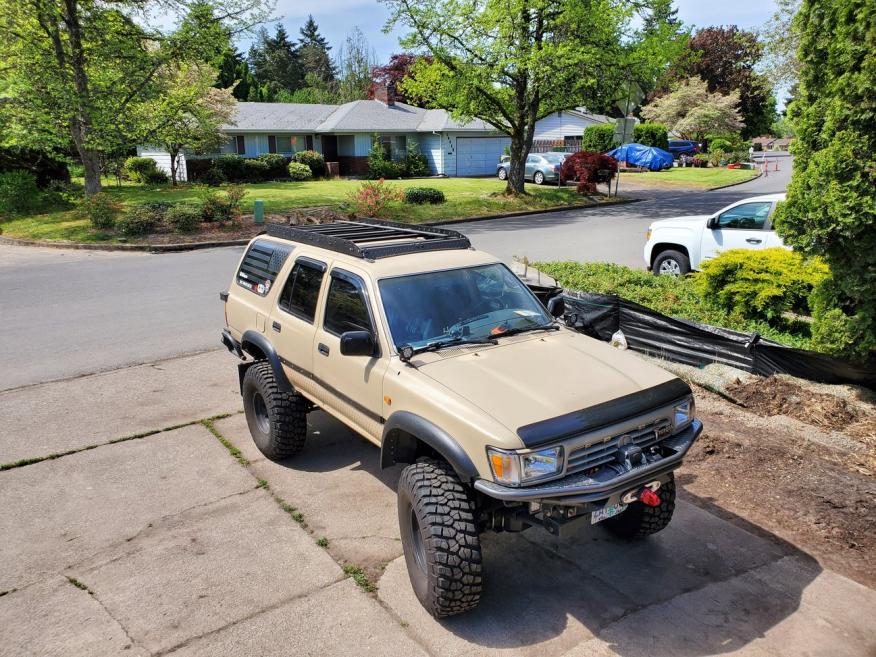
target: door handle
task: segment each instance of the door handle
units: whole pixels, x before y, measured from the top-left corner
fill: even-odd
[[[272,321],[272,329],[277,332],[281,332],[281,328],[282,328],[280,323],[276,321]]]
[[[761,239],[753,238],[747,238],[746,241],[747,242],[751,244],[759,244],[763,241]]]
[[[319,343],[318,346],[318,351],[323,355],[328,356],[329,354],[329,347],[323,343]]]

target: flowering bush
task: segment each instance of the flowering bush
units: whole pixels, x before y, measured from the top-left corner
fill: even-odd
[[[348,196],[353,214],[357,216],[378,217],[384,212],[390,202],[403,200],[403,193],[395,187],[387,184],[382,178],[373,182],[369,181],[363,182],[357,190]]]
[[[576,191],[581,194],[591,194],[597,192],[596,183],[609,183],[616,173],[618,168],[618,163],[614,158],[595,152],[579,151],[566,159],[562,165],[561,178],[565,180],[578,180]]]

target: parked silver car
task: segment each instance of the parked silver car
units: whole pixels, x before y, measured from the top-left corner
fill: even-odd
[[[529,180],[539,185],[547,181],[558,181],[560,170],[563,161],[570,155],[567,153],[549,152],[547,153],[532,153],[528,155],[525,166],[525,180]],[[510,160],[509,156],[503,156],[497,167],[497,174],[500,180],[506,180],[509,174]]]

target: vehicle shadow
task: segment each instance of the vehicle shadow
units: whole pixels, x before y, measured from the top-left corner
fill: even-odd
[[[802,593],[822,570],[814,558],[771,533],[717,506],[712,499],[698,497],[683,491],[684,471],[678,476],[683,490],[670,528],[641,542],[623,542],[586,518],[568,528],[559,540],[537,526],[519,534],[483,534],[484,587],[480,606],[470,613],[435,622],[417,603],[405,579],[380,583],[380,597],[439,652],[463,653],[488,649],[511,649],[523,654],[558,655],[596,636],[616,654],[628,657],[690,657],[733,652],[760,638],[799,609]],[[335,485],[350,488],[332,497],[330,504],[345,508],[320,508],[320,514],[379,515],[386,526],[397,527],[395,491],[401,467],[380,470],[378,449],[324,413],[311,414],[311,434],[303,454],[283,466],[312,473],[360,472],[356,477],[337,477]],[[383,484],[366,495],[361,489],[364,472]]]

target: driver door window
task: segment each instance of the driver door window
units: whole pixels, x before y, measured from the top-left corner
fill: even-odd
[[[743,249],[756,250],[765,248],[765,244],[768,233],[765,227],[773,206],[773,202],[753,202],[742,204],[731,208],[716,216],[711,228],[704,229],[702,237],[701,260],[716,257],[719,253],[732,249]],[[694,267],[699,270],[699,262]]]
[[[365,299],[360,286],[349,279],[338,277],[333,273],[327,297],[324,326],[325,330],[338,336],[347,331],[365,330],[374,333]]]
[[[717,216],[715,229],[763,230],[772,207],[772,202],[758,202],[754,203],[746,203],[735,207]]]

